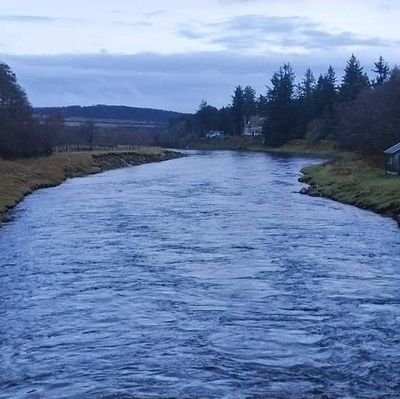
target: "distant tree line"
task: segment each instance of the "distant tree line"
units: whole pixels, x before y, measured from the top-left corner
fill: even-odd
[[[171,119],[185,116],[185,114],[169,111],[146,108],[140,108],[124,106],[100,105],[95,105],[91,106],[77,106],[55,107],[41,107],[34,109],[34,113],[38,115],[44,116],[52,114],[58,114],[65,118],[103,119],[126,120],[130,120],[140,122],[150,122],[162,124],[168,124]]]
[[[272,77],[265,94],[258,96],[253,88],[249,86],[243,88],[239,86],[235,88],[230,105],[217,109],[203,101],[195,114],[175,121],[170,128],[171,138],[183,143],[198,140],[210,130],[223,130],[225,134],[234,136],[242,134],[245,121],[254,115],[265,117],[263,129],[266,146],[280,146],[292,139],[306,139],[310,140],[333,139],[345,148],[366,151],[380,150],[400,141],[400,71],[398,67],[390,68],[387,62],[381,57],[374,64],[371,79],[356,56],[352,55],[347,63],[340,83],[332,66],[316,79],[311,69],[307,70],[302,80],[298,83],[291,64],[284,64]]]
[[[136,145],[159,145],[166,130],[165,125],[172,118],[180,118],[185,114],[159,110],[116,106],[68,107],[41,108],[33,109],[23,88],[18,84],[16,76],[8,65],[0,63],[0,158],[28,157],[49,154],[55,150],[67,150],[71,149],[88,150],[101,147],[113,148],[119,145],[129,146]],[[90,118],[100,118],[105,119],[114,118],[120,120],[132,119],[142,121],[158,122],[160,126],[149,127],[145,126],[131,127],[106,128],[97,126]],[[69,126],[65,124],[65,118],[72,117],[88,118],[86,122],[76,126]]]

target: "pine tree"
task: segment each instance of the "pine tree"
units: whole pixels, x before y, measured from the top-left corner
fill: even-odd
[[[361,65],[359,60],[353,54],[348,61],[345,69],[342,84],[340,91],[341,99],[344,101],[351,101],[355,99],[363,90],[368,89],[370,85],[368,77],[364,71],[364,69]]]
[[[244,101],[243,108],[244,116],[248,121],[252,115],[253,117],[257,112],[256,91],[250,86],[246,86],[243,93],[243,103]]]
[[[298,121],[297,132],[296,136],[300,138],[304,136],[308,123],[314,119],[315,115],[315,97],[316,83],[314,75],[311,70],[308,68],[302,81],[297,88],[298,96],[297,103],[299,116]]]
[[[299,98],[310,99],[312,98],[315,89],[316,81],[313,73],[310,68],[308,68],[305,74],[304,78],[298,87],[298,94]]]
[[[201,135],[204,135],[210,130],[216,129],[218,124],[218,109],[214,107],[209,105],[204,99],[200,105],[198,110],[195,116],[196,117],[197,125],[199,126]]]
[[[376,86],[381,86],[388,81],[388,80],[390,76],[390,68],[388,64],[384,59],[381,55],[378,61],[374,63],[375,67],[375,68],[371,71],[377,74],[376,79],[375,79],[373,84],[376,88]]]
[[[285,64],[279,71],[274,74],[271,80],[272,85],[268,90],[268,97],[269,101],[268,110],[268,117],[264,129],[265,141],[267,145],[274,146],[279,146],[285,143],[292,137],[294,137],[297,122],[293,99],[294,99],[295,83],[295,75],[290,64]]]
[[[314,94],[316,107],[316,116],[321,118],[330,114],[337,99],[337,81],[336,74],[332,66],[330,66],[326,74],[319,77]]]
[[[396,64],[390,72],[390,77],[389,79],[391,82],[396,81],[400,81],[400,66],[397,65]]]
[[[243,131],[244,121],[244,103],[245,105],[244,91],[241,86],[237,86],[232,97],[232,112],[234,131],[234,135],[241,135]]]

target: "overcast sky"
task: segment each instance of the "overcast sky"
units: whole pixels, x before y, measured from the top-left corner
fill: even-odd
[[[284,62],[291,62],[299,77],[310,66],[316,74],[324,72],[331,63],[340,75],[346,60],[354,52],[369,71],[374,61],[382,54],[392,65],[400,62],[400,2],[395,0],[149,0],[0,0],[0,60],[9,63],[26,89],[32,103],[37,106],[82,104],[121,104],[193,112],[203,98],[217,107],[228,103],[234,86],[250,84],[263,94],[273,72]]]

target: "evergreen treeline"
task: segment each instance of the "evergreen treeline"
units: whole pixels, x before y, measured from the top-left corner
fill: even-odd
[[[52,148],[51,139],[51,124],[46,121],[41,125],[34,120],[32,108],[23,89],[19,86],[15,75],[7,64],[0,64],[0,157],[8,158],[11,157],[25,157],[48,153],[50,153]]]
[[[367,151],[382,150],[400,140],[400,70],[397,66],[392,69],[382,57],[375,63],[372,72],[374,76],[370,79],[366,71],[354,54],[347,62],[342,79],[338,79],[334,69],[331,65],[325,73],[316,78],[309,68],[299,83],[290,64],[284,64],[273,76],[265,94],[257,97],[255,90],[249,86],[243,88],[239,86],[235,88],[230,105],[219,110],[203,101],[197,113],[174,124],[170,130],[174,138],[184,143],[198,139],[206,134],[207,130],[223,130],[226,135],[241,135],[244,128],[244,122],[254,115],[265,117],[263,129],[266,146],[280,146],[292,139],[306,139],[310,140],[333,139],[345,148]]]

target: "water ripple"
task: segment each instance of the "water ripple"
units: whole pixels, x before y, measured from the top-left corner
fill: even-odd
[[[300,169],[316,159],[229,152],[202,152],[174,161],[125,169],[68,181],[62,186],[37,192],[17,207],[11,222],[0,231],[0,399],[18,398],[37,399],[230,398],[325,398],[400,398],[400,236],[394,222],[367,212],[322,199],[300,196],[297,179]]]

